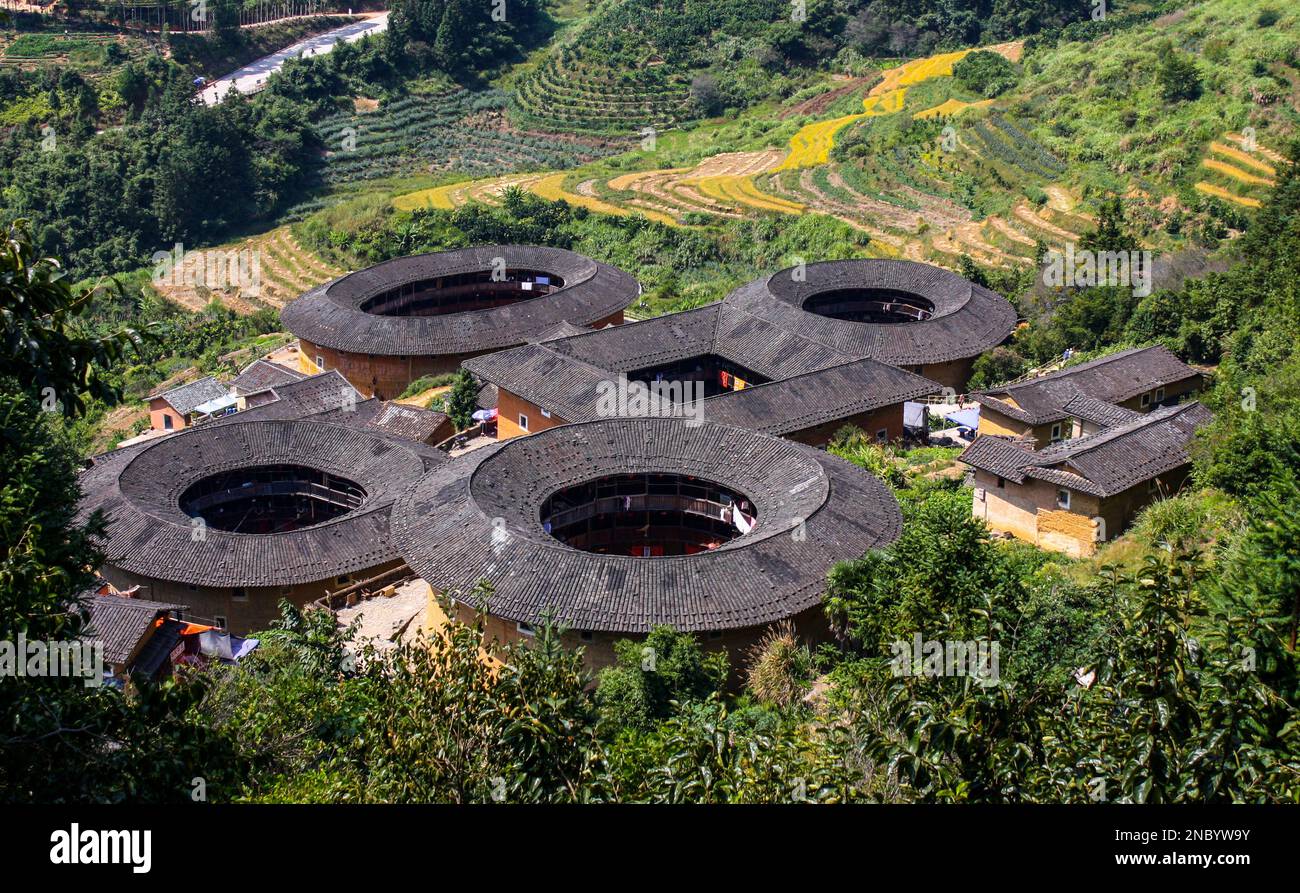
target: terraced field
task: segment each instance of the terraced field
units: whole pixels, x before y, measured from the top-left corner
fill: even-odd
[[[403,98],[375,112],[338,114],[321,122],[316,129],[328,150],[317,173],[321,181],[329,186],[417,171],[450,171],[481,173],[490,171],[567,169],[628,148],[626,142],[595,138],[577,138],[556,134],[519,131],[509,126],[504,113],[508,103],[506,94],[498,90],[475,92],[458,89]]]
[[[662,129],[689,117],[689,91],[685,77],[664,72],[661,67],[651,65],[638,70],[617,72],[582,59],[578,53],[566,52],[551,57],[518,85],[513,104],[513,119],[523,126],[568,132],[577,131],[604,133],[635,134],[648,127]]]
[[[1064,183],[1068,167],[993,100],[940,99],[947,92],[918,86],[949,75],[966,50],[910,61],[886,71],[864,99],[862,112],[809,122],[793,135],[788,149],[721,153],[692,166],[623,173],[608,179],[558,172],[497,177],[426,190],[396,199],[396,207],[454,208],[473,200],[495,205],[510,185],[608,214],[638,213],[667,224],[684,225],[756,214],[827,214],[869,235],[876,253],[955,266],[964,255],[990,268],[1032,264],[1040,249],[1077,241],[1096,221],[1078,208],[1079,195]],[[1201,164],[1204,180],[1195,184],[1198,191],[1253,208],[1275,182],[1280,154],[1231,132],[1210,143]],[[901,144],[876,152],[854,153],[843,160],[833,155],[837,135],[872,119],[908,110],[909,94],[927,97],[931,105],[911,114],[914,119],[950,121],[969,113],[973,119],[959,127],[957,151],[945,151],[937,139],[926,145]],[[971,192],[971,184],[1000,184],[983,212]],[[1017,41],[988,48],[1018,62],[1024,45]],[[841,97],[862,84],[854,81],[827,94]]]
[[[260,236],[188,254],[177,274],[166,283],[154,283],[153,288],[166,298],[191,310],[202,310],[214,299],[238,313],[247,314],[267,307],[280,308],[304,292],[345,272],[329,265],[297,243],[288,226],[282,226]],[[249,267],[260,280],[260,288],[255,278],[253,287],[236,285],[221,287],[185,283],[204,280],[196,269],[210,254],[249,251]]]
[[[1230,132],[1224,135],[1222,141],[1211,141],[1201,161],[1201,168],[1206,178],[1195,183],[1195,190],[1241,207],[1252,208],[1260,207],[1267,190],[1275,185],[1279,165],[1286,163],[1285,158],[1278,153],[1239,133]]]

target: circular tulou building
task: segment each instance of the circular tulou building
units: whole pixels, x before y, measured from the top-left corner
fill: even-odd
[[[448,461],[439,451],[350,426],[307,420],[264,420],[202,426],[154,442],[147,447],[110,454],[82,474],[82,517],[101,510],[108,523],[101,574],[120,590],[139,585],[141,598],[186,605],[194,616],[216,621],[238,635],[266,627],[279,616],[278,603],[284,597],[299,606],[403,564],[390,538],[390,510],[401,493],[431,468]]]
[[[783,270],[738,288],[725,298],[725,304],[777,325],[787,331],[851,355],[864,356],[913,372],[962,393],[976,357],[1003,342],[1016,326],[1016,311],[1005,298],[940,267],[910,261],[869,259],[812,263]]]
[[[473,452],[432,470],[408,491],[393,509],[393,533],[399,552],[435,592],[452,597],[456,620],[469,621],[475,613],[472,590],[481,579],[493,586],[486,608],[488,639],[508,642],[529,636],[548,615],[568,628],[566,643],[585,646],[588,663],[597,668],[613,663],[615,640],[641,637],[660,624],[699,634],[706,647],[739,653],[778,621],[792,620],[803,635],[816,639],[826,632],[820,603],[831,565],[893,542],[901,529],[901,513],[885,484],[849,463],[802,444],[731,426],[664,418],[600,420],[558,427]]]
[[[570,251],[538,247],[509,245],[472,248],[398,258],[343,276],[310,291],[283,308],[282,322],[300,341],[303,360],[321,370],[336,369],[365,395],[392,400],[417,378],[456,371],[464,359],[534,341],[564,327],[600,327],[622,323],[624,309],[640,295],[640,285],[627,273]]]

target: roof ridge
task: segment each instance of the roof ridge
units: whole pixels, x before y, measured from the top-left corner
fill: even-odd
[[[1055,449],[1060,456],[1058,460],[1053,453],[1052,462],[1063,461],[1088,452],[1119,437],[1167,420],[1201,404],[1197,400],[1156,409],[1129,420],[1083,437],[1066,441],[1038,452],[1041,457]]]

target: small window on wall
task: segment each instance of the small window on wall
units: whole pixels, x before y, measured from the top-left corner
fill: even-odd
[[[243,588],[235,588],[232,593],[232,600],[240,602],[246,602],[248,598],[247,590]]]
[[[1165,398],[1165,389],[1163,387],[1156,389],[1155,398],[1155,402],[1162,402]]]
[[[711,640],[718,640],[722,638],[723,634],[721,630],[713,630],[708,632],[708,638]]]
[[[527,415],[521,413],[519,416],[519,426],[522,430],[527,431],[529,430],[529,421]]]
[[[1053,442],[1059,442],[1062,438],[1062,427],[1061,423],[1055,423],[1051,429],[1050,440]]]
[[[887,442],[888,438],[888,433],[887,429],[879,429],[876,433],[875,437],[878,443],[883,443]]]
[[[580,637],[581,641],[588,642],[593,642],[594,636],[592,631],[580,631]]]
[[[227,627],[227,618],[224,616],[218,615],[213,618],[216,626],[220,629],[225,630]]]
[[[1005,488],[1005,479],[1002,477],[997,477],[997,488],[1001,489]]]
[[[172,416],[168,414],[164,414],[164,430],[172,430],[174,425]]]
[[[1063,489],[1058,489],[1057,494],[1057,503],[1058,507],[1066,510],[1070,509],[1071,497],[1070,491]]]
[[[1151,405],[1151,393],[1145,393],[1141,396],[1140,403],[1141,407],[1145,408]]]
[[[315,359],[315,363],[320,371],[325,371],[325,361],[323,356],[317,355]]]
[[[518,632],[522,635],[528,637],[533,637],[537,634],[535,628],[530,624],[523,622],[518,622],[516,626]]]

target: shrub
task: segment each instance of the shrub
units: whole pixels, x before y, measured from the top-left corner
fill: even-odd
[[[953,66],[953,77],[966,88],[988,98],[996,97],[1014,86],[1017,80],[1016,70],[1013,64],[1000,54],[984,50],[977,50],[967,55]]]
[[[760,641],[754,644],[748,652],[747,686],[751,693],[760,700],[783,708],[791,706],[800,700],[809,687],[813,676],[814,662],[810,649],[799,642],[792,624],[788,620],[768,629]]]

